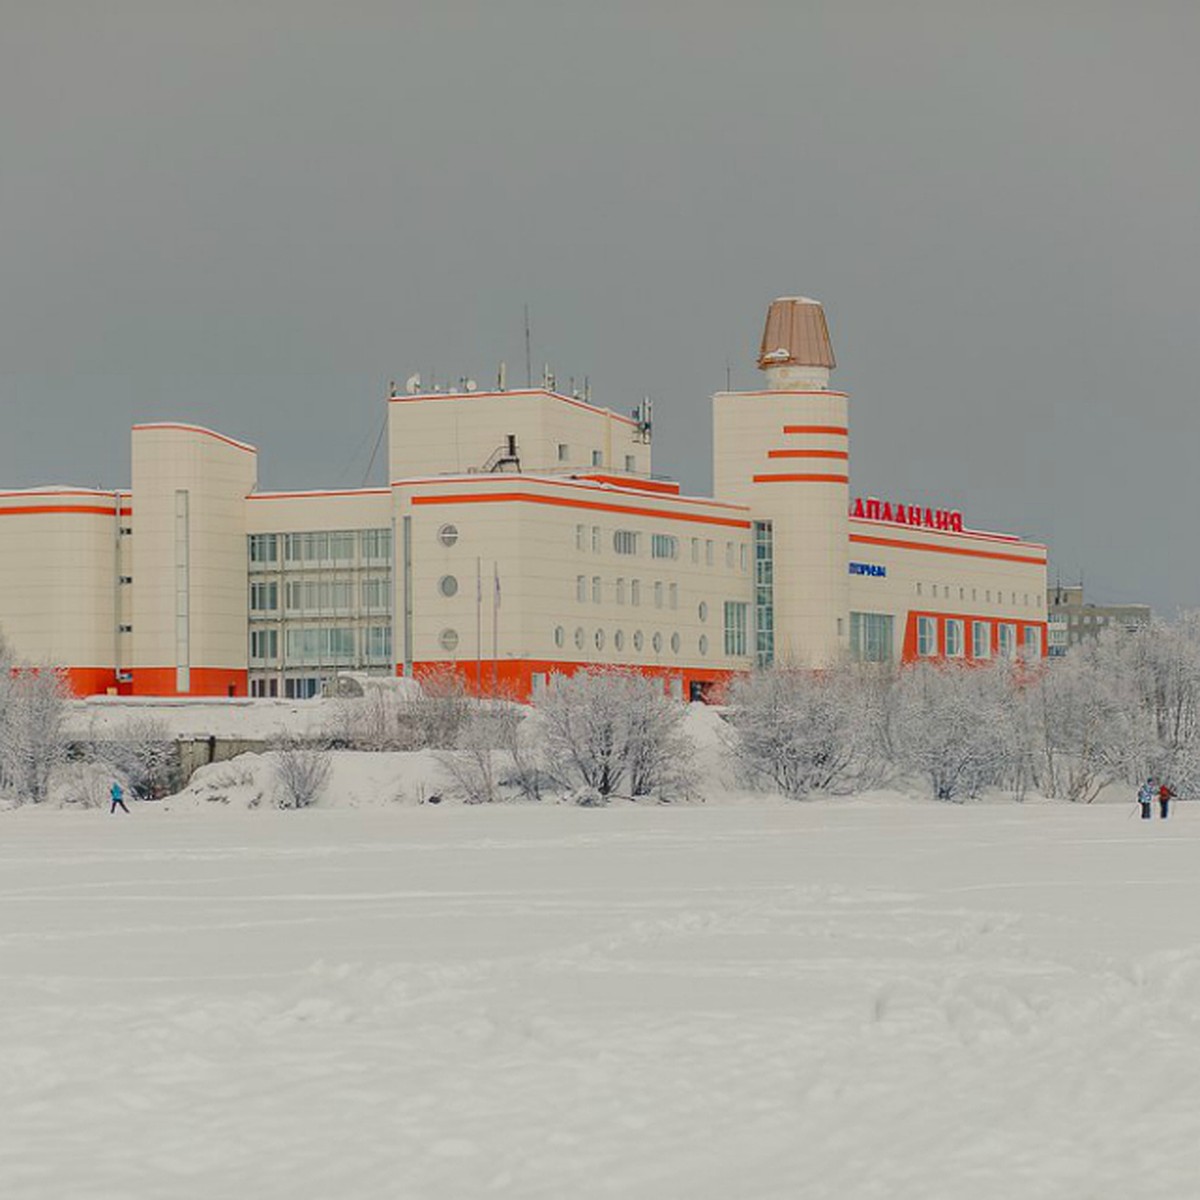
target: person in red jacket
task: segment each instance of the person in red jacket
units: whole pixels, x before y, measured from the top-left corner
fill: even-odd
[[[1158,797],[1160,805],[1160,818],[1164,819],[1168,818],[1170,801],[1175,794],[1164,781],[1160,786],[1158,792]]]

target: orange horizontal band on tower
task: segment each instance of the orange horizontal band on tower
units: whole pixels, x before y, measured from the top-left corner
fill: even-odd
[[[833,425],[784,425],[783,434],[822,434],[838,436],[848,436],[848,427]]]
[[[110,516],[117,516],[117,510],[113,507],[101,507],[89,505],[32,505],[26,506],[0,507],[0,516],[17,515],[61,514],[88,514]],[[131,509],[123,508],[120,515],[130,515]]]
[[[505,492],[504,493],[427,495],[411,497],[413,506],[422,505],[467,504],[511,502],[520,502],[648,517],[661,520],[671,520],[749,529],[749,521],[617,504],[578,500],[567,497],[527,493]]]
[[[791,482],[818,482],[848,484],[848,475],[810,474],[757,474],[752,476],[752,481],[756,483]]]
[[[848,460],[848,452],[840,450],[808,449],[804,450],[792,449],[771,449],[766,456],[770,459],[806,458]]]
[[[1045,566],[1045,560],[1017,555],[959,547],[940,546],[905,540],[851,534],[848,540],[853,543],[971,557],[991,559],[1040,566]]]

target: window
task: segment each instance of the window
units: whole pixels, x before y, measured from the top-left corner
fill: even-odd
[[[663,585],[661,581],[654,582],[654,606],[661,609],[663,605]]]
[[[624,605],[626,602],[626,580],[622,577],[618,577],[615,586],[615,597],[617,605]]]
[[[362,531],[362,555],[364,559],[372,561],[388,561],[391,556],[391,531],[387,529],[370,529]]]
[[[459,644],[459,636],[454,628],[447,628],[442,630],[439,636],[439,644],[442,650],[448,653],[453,653],[457,648]]]
[[[705,544],[705,559],[706,565],[710,566],[714,565],[714,542],[710,539],[706,539]]]
[[[732,569],[735,564],[735,550],[734,543],[730,542],[726,542],[725,547],[725,564],[727,568]]]
[[[389,580],[385,577],[366,577],[361,582],[361,599],[363,608],[369,610],[387,609],[389,605],[389,598],[388,594]]]
[[[320,679],[316,677],[304,677],[296,678],[290,677],[285,680],[285,697],[289,699],[309,699],[317,695],[320,689]]]
[[[459,538],[459,532],[456,526],[452,524],[444,524],[439,529],[437,533],[437,539],[444,547],[451,547],[456,544]]]
[[[991,657],[992,649],[991,626],[989,622],[983,621],[972,621],[972,656],[977,659],[987,659]]]
[[[557,648],[562,648],[565,643],[565,629],[561,626],[556,626],[554,632],[554,643]]]
[[[310,579],[306,580],[289,580],[285,586],[285,606],[288,612],[305,612],[318,613],[335,611],[348,612],[353,608],[353,583],[349,580]]]
[[[1012,624],[1002,623],[997,626],[998,642],[998,653],[1001,658],[1012,658],[1015,653],[1015,628]]]
[[[331,560],[330,534],[326,532],[305,532],[285,535],[285,559],[290,562],[318,562]],[[353,534],[348,535],[352,540]]]
[[[726,601],[724,605],[724,653],[728,656],[745,656],[747,652],[747,622],[748,604],[744,602]]]
[[[771,521],[755,521],[753,526],[755,563],[754,570],[754,623],[755,665],[763,669],[774,664],[773,528]]]
[[[964,653],[964,629],[962,620],[949,618],[946,622],[946,656],[951,657],[962,657]]]
[[[850,612],[850,647],[852,659],[862,662],[891,662],[893,658],[893,636],[894,618],[889,614]]]
[[[342,562],[352,562],[355,557],[355,550],[356,538],[353,531],[329,533],[329,556],[333,561]]]
[[[670,639],[670,645],[672,652],[678,654],[680,649],[681,643],[680,633],[676,632],[673,632]]]
[[[700,539],[696,538],[691,538],[691,563],[698,566],[700,559]]]
[[[673,610],[678,608],[678,585],[673,582],[668,585],[668,607]]]
[[[699,638],[699,652],[701,656],[705,656],[708,654],[709,642],[707,635],[702,634]]]
[[[938,650],[937,621],[933,617],[920,616],[918,620],[918,647],[918,654],[923,657],[937,656]]]
[[[661,654],[663,643],[662,633],[657,631],[652,635],[652,649],[655,654]]]
[[[745,544],[739,545],[739,562],[740,570],[744,572],[748,569],[748,548]]]
[[[583,575],[578,575],[576,588],[577,596],[577,602],[584,603],[587,599],[587,577]]]
[[[625,636],[622,630],[617,630],[613,636],[614,647],[618,652],[623,651],[625,642]]]
[[[616,530],[613,536],[613,545],[616,553],[624,555],[636,555],[638,551],[638,542],[639,536],[637,532],[626,530]]]
[[[629,473],[636,473],[636,459],[634,455],[626,455],[624,459],[625,467],[625,471]]]
[[[965,588],[961,587],[959,589],[959,600],[961,601],[965,599]]]
[[[130,585],[133,581],[132,576],[122,575],[118,579],[118,583],[122,585]]]
[[[277,534],[252,534],[249,539],[249,547],[250,561],[257,563],[275,563],[277,559]]]
[[[369,660],[378,661],[391,661],[391,627],[386,626],[369,626],[365,631],[364,641],[365,647],[365,655]]]
[[[268,583],[252,583],[250,587],[250,605],[251,611],[259,612],[266,611],[276,611],[278,607],[278,585],[274,582]]]
[[[597,651],[601,651],[604,649],[605,641],[605,635],[603,629],[597,629],[594,636],[594,643]]]
[[[592,577],[591,591],[592,601],[595,604],[600,604],[602,601],[602,582],[600,577]]]
[[[1026,656],[1032,658],[1041,657],[1041,636],[1040,629],[1035,626],[1026,626],[1024,630],[1024,647]]]
[[[582,627],[577,627],[574,633],[574,643],[577,649],[583,650],[586,642],[586,636]]]
[[[577,524],[575,528],[576,549],[582,551],[586,549],[587,527],[582,524]]]
[[[275,661],[278,657],[278,629],[253,629],[250,634],[250,658],[257,660],[268,660]]]
[[[599,527],[593,526],[591,532],[591,548],[593,553],[599,553],[601,549],[601,531]]]
[[[557,461],[563,464],[569,460],[569,444],[559,443],[557,446]]]
[[[640,581],[635,579],[630,582],[630,601],[633,606],[640,606]]]
[[[660,534],[653,534],[651,538],[651,558],[674,560],[678,558],[678,539],[672,535]]]
[[[700,601],[697,611],[699,620],[702,622],[706,622],[708,617],[708,606],[706,601]]]
[[[452,575],[444,575],[439,579],[438,586],[438,590],[441,595],[446,598],[450,598],[456,595],[458,591],[458,583],[456,578]]]
[[[591,462],[593,467],[599,467],[603,465],[603,455],[601,450],[596,450],[594,449],[591,454]]]
[[[921,596],[922,592],[922,584],[918,581],[915,585],[916,594]]]
[[[285,629],[285,654],[289,663],[315,662],[337,664],[353,662],[356,656],[356,630],[351,627],[325,626],[317,627],[296,626]]]
[[[635,631],[632,637],[632,642],[634,650],[638,652],[642,651],[644,643],[644,639],[642,631],[640,629]]]

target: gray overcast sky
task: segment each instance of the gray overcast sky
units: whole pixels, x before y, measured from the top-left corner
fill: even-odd
[[[409,2],[0,0],[0,485],[128,482],[128,425],[139,419],[189,419],[258,443],[264,488],[361,484],[389,380],[415,371],[492,380],[499,359],[523,376],[522,304],[531,306],[535,361],[592,381],[595,401],[625,411],[647,392],[656,400],[655,465],[697,491],[710,485],[710,396],[732,363],[734,386],[757,386],[753,360],[767,303],[775,294],[813,294],[825,303],[851,409],[853,491],[961,507],[973,525],[1018,531],[1050,543],[1052,572],[1084,577],[1096,600],[1148,599],[1163,611],[1200,604],[1196,528],[1200,358],[1200,4],[1185,2],[879,2]]]

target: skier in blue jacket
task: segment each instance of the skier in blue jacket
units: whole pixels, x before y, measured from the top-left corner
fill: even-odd
[[[110,815],[114,814],[118,806],[127,814],[129,811],[125,804],[123,797],[123,790],[118,780],[114,781],[111,788],[111,796]]]
[[[1152,819],[1152,805],[1157,793],[1154,777],[1149,777],[1139,790],[1137,800],[1141,807],[1141,818],[1147,820]]]

